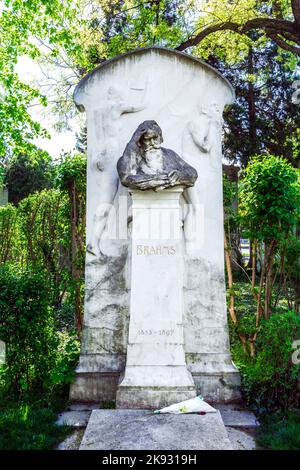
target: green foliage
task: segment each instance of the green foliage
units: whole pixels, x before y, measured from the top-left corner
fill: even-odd
[[[62,192],[66,192],[69,198],[70,216],[70,225],[71,229],[69,233],[71,240],[71,281],[69,284],[69,291],[74,307],[74,313],[75,321],[79,335],[81,335],[83,310],[84,267],[85,255],[85,225],[86,203],[86,154],[79,153],[74,155],[65,155],[58,166],[57,171],[56,183]]]
[[[241,25],[246,21],[254,18],[260,16],[259,7],[256,0],[239,0],[238,4],[229,0],[207,0],[203,13],[200,16],[197,23],[197,31],[200,31],[208,26],[224,23],[230,21]],[[232,31],[218,31],[210,35],[199,44],[195,49],[195,53],[206,59],[211,55],[218,56],[223,60],[232,65],[243,57],[248,54],[249,47],[254,41],[247,35],[241,35]]]
[[[30,107],[37,104],[49,106],[58,118],[58,127],[68,126],[67,119],[70,115],[74,115],[74,108],[71,89],[81,76],[104,60],[134,48],[153,45],[177,46],[186,35],[188,29],[186,17],[194,1],[170,0],[153,1],[144,3],[130,0],[93,0],[88,6],[84,0],[53,0],[49,2],[42,0],[21,1],[17,0],[6,0],[0,15],[1,26],[0,81],[1,98],[0,103],[0,156],[25,153],[29,142],[38,135],[47,136],[46,131],[30,116]],[[23,55],[31,58],[48,69],[60,67],[60,73],[55,75],[55,83],[47,83],[50,99],[42,92],[45,88],[24,83],[19,79],[16,66]]]
[[[57,350],[56,355],[56,362],[54,367],[51,371],[50,376],[48,381],[49,387],[63,386],[70,384],[74,380],[75,376],[75,372],[74,370],[78,360],[80,352],[80,344],[78,340],[77,336],[72,329],[70,333],[65,331],[61,332],[58,331],[57,333],[59,341]]]
[[[36,406],[9,404],[4,402],[0,404],[0,450],[41,450],[52,449],[64,438],[70,433],[70,428],[65,426],[59,426],[55,424],[56,416],[55,410],[51,408],[44,408],[40,406]]]
[[[34,392],[40,392],[45,389],[45,382],[55,364],[55,352],[58,347],[58,339],[55,333],[53,312],[51,308],[52,290],[45,271],[21,270],[12,267],[4,266],[0,268],[0,283],[1,287],[0,298],[0,337],[6,344],[6,363],[2,368],[1,372],[4,376],[8,394],[17,398],[27,397]]]
[[[262,425],[258,433],[257,442],[260,448],[267,450],[300,450],[300,415],[299,410],[292,410],[287,413],[277,413],[265,416],[261,421]]]
[[[245,167],[255,154],[268,153],[281,156],[297,167],[300,153],[299,152],[300,107],[292,101],[294,90],[291,83],[299,79],[299,70],[294,54],[282,50],[272,43],[254,44],[235,64],[229,64],[220,54],[210,51],[208,62],[222,73],[232,84],[236,93],[236,100],[224,113],[226,131],[224,135],[224,155],[230,162],[236,162]],[[225,48],[227,44],[224,35],[221,35]]]
[[[87,161],[86,154],[82,153],[78,153],[73,155],[69,154],[65,154],[57,166],[56,171],[56,178],[55,182],[57,187],[62,190],[69,190],[70,186],[74,183],[76,184],[77,190],[79,190],[82,196],[85,197],[86,181],[86,169]]]
[[[37,264],[46,268],[52,280],[56,290],[57,303],[59,304],[62,296],[66,289],[70,271],[70,237],[69,202],[67,196],[59,190],[50,189],[42,191],[31,195],[21,201],[18,212],[21,234],[23,242],[23,253],[26,263],[32,263]]]
[[[224,228],[229,239],[231,247],[234,241],[233,238],[238,238],[237,243],[239,243],[239,223],[237,215],[238,205],[238,185],[237,181],[231,181],[226,174],[223,174],[223,199],[224,221]]]
[[[38,150],[33,147],[31,153],[16,155],[9,159],[7,165],[5,177],[4,181],[9,193],[9,201],[16,205],[18,205],[21,200],[33,193],[50,187],[52,183],[53,173],[53,164],[51,158],[48,153],[41,150]]]
[[[240,184],[240,202],[239,206],[241,222],[245,230],[246,236],[253,240],[268,241],[275,240],[279,241],[285,238],[297,220],[299,214],[300,196],[300,189],[297,171],[289,164],[284,159],[270,155],[254,158],[251,164],[246,168],[244,177]]]
[[[300,404],[300,388],[299,377],[300,365],[292,363],[292,355],[294,351],[292,345],[294,341],[300,338],[300,316],[293,312],[279,312],[273,314],[269,320],[264,320],[261,322],[260,329],[256,344],[256,354],[253,358],[246,355],[242,350],[241,346],[236,343],[233,350],[234,361],[239,367],[242,377],[243,393],[248,403],[252,405],[261,412],[273,408],[281,408],[298,407]]]
[[[0,265],[8,261],[15,261],[16,259],[20,259],[21,251],[21,245],[20,232],[18,220],[18,212],[17,208],[10,204],[3,207],[0,206]]]
[[[237,182],[230,181],[227,175],[223,173],[223,201],[224,213],[226,217],[231,217],[234,215],[233,210],[237,197],[237,189],[238,187]]]
[[[47,43],[46,50],[51,51],[50,55],[57,58],[58,53],[57,49],[63,42],[65,51],[74,55],[78,54],[79,44],[76,45],[76,28],[70,27],[70,21],[74,27],[79,18],[74,14],[76,2],[72,0],[54,0],[47,2],[40,0],[21,1],[17,0],[6,0],[2,6],[0,20],[1,24],[0,35],[1,48],[0,57],[0,158],[11,155],[27,154],[32,148],[31,140],[38,136],[48,136],[47,132],[30,115],[30,106],[38,104],[45,105],[47,100],[40,90],[20,81],[16,69],[19,60],[23,55],[37,60],[42,54],[39,44]],[[53,49],[50,44],[56,44]]]
[[[264,44],[268,40],[272,39],[275,43],[288,45],[288,42],[282,41],[277,41],[276,31],[280,34],[279,27],[275,25],[271,34],[264,24],[264,19],[271,21],[275,21],[280,19],[290,21],[292,17],[291,0],[269,0],[265,1],[249,0],[240,0],[236,1],[226,0],[206,0],[205,5],[197,19],[194,35],[208,28],[213,28],[212,34],[205,37],[195,48],[195,52],[203,57],[208,58],[210,54],[219,57],[231,65],[237,62],[248,54],[249,48],[254,45]],[[243,31],[243,26],[253,19],[258,19],[256,24],[251,30],[247,29]],[[297,43],[294,37],[294,43]]]
[[[177,46],[183,39],[183,35],[184,15],[192,2],[188,2],[167,0],[163,0],[159,2],[150,2],[143,4],[137,1],[114,2],[115,11],[113,11],[110,1],[105,7],[105,2],[99,2],[105,11],[106,17],[111,26],[120,26],[120,16],[122,23],[120,30],[116,28],[104,29],[104,34],[107,56],[113,56],[125,52],[134,48],[155,45],[161,45],[171,47]],[[112,20],[117,11],[119,14],[119,25],[114,25]]]
[[[3,262],[11,260],[22,265],[37,265],[46,269],[54,288],[56,310],[60,312],[69,309],[73,301],[73,317],[74,315],[74,305],[78,307],[78,296],[82,297],[85,247],[85,208],[86,186],[86,156],[82,154],[73,155],[65,155],[55,169],[55,183],[61,189],[50,189],[34,193],[23,199],[20,203],[17,210],[10,205],[0,209],[0,258]]]
[[[73,370],[79,355],[79,343],[74,333],[56,332],[53,304],[53,292],[51,280],[45,270],[33,268],[19,269],[15,266],[6,265],[0,268],[0,283],[2,287],[0,294],[0,339],[6,343],[6,362],[1,369],[2,393],[6,394],[19,400],[31,401],[39,396],[50,397],[64,387],[64,385],[70,383],[73,377]]]
[[[247,340],[252,337],[254,333],[260,331],[256,326],[256,318],[255,314],[256,310],[256,306],[249,281],[244,275],[242,278],[234,281],[233,293],[235,297],[235,309],[237,320],[238,320],[236,324],[229,320],[230,338],[231,346],[235,351],[240,351],[241,344],[239,335],[243,334]],[[227,298],[229,299],[230,292],[231,290],[227,289]],[[238,272],[234,272],[235,277],[237,277]]]

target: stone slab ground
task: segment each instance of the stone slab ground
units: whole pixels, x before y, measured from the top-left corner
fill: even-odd
[[[219,412],[204,415],[194,414],[184,414],[180,415],[164,414],[158,415],[146,410],[93,410],[80,446],[80,450],[232,450],[233,448]]]
[[[92,411],[100,412],[102,417],[101,426],[101,439],[104,438],[105,444],[102,449],[108,449],[112,442],[114,424],[116,425],[115,432],[115,442],[120,441],[125,438],[124,442],[118,444],[120,449],[129,449],[128,435],[132,432],[135,436],[137,429],[144,433],[144,439],[147,440],[151,431],[154,438],[171,431],[167,427],[172,428],[169,438],[170,447],[167,450],[176,448],[170,446],[179,440],[182,448],[186,450],[185,443],[181,443],[181,436],[176,430],[175,442],[171,443],[174,438],[174,426],[170,423],[180,423],[180,431],[184,430],[183,436],[186,436],[189,424],[184,425],[183,423],[194,423],[196,418],[196,423],[201,423],[200,427],[205,433],[205,438],[202,442],[202,446],[205,445],[211,446],[211,440],[215,441],[214,445],[218,445],[218,441],[215,435],[211,438],[206,437],[208,432],[210,435],[213,429],[208,422],[209,418],[200,415],[201,421],[197,419],[197,415],[182,415],[178,416],[170,415],[161,415],[157,421],[157,427],[163,430],[162,434],[153,428],[153,422],[151,423],[150,416],[158,418],[158,415],[153,415],[150,411],[144,412],[149,418],[142,420],[138,419],[138,415],[134,416],[133,413],[140,413],[140,411],[126,410],[112,410],[96,409],[95,404],[83,403],[70,403],[66,410],[58,415],[57,424],[62,425],[67,425],[73,428],[73,433],[58,446],[56,450],[79,450],[81,443],[85,445],[86,439],[82,442],[84,434],[89,437],[88,444],[91,443],[92,435],[92,431],[99,434],[99,431],[95,431],[96,427],[96,423],[93,418],[91,426],[86,435],[86,430]],[[254,414],[242,405],[238,404],[212,404],[220,413],[226,431],[233,450],[253,450],[256,448],[255,439],[255,431],[259,427],[259,423]],[[112,423],[108,426],[110,437],[103,437],[105,432],[105,427],[104,418]],[[120,423],[117,418],[120,414],[127,413],[127,417],[123,417]],[[123,430],[126,424],[126,430],[131,420],[130,431]],[[197,449],[205,448],[199,446],[199,443],[195,443]],[[136,420],[139,422],[137,427],[133,424]],[[149,433],[147,430],[148,423],[152,424],[149,429]],[[140,446],[144,440],[140,437]],[[112,415],[114,415],[114,421],[110,420]],[[212,421],[216,422],[216,418]],[[153,447],[154,450],[158,448]]]
[[[80,428],[84,427],[84,429],[87,425],[92,411],[66,411],[64,412],[59,414],[56,423],[58,425],[64,425],[76,428]]]
[[[245,430],[246,429],[237,429],[233,427],[227,427],[226,425],[226,431],[227,429],[228,436],[233,448],[233,450],[255,450],[256,448],[256,444],[254,436],[254,433],[249,431],[249,429]]]

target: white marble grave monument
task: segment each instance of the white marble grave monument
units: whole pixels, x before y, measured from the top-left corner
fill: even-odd
[[[152,120],[139,124],[117,165],[120,181],[124,186],[129,188],[132,198],[131,277],[130,315],[125,374],[119,385],[117,392],[117,408],[159,408],[172,403],[195,397],[196,389],[191,374],[187,369],[184,350],[183,319],[183,287],[184,251],[182,245],[182,233],[183,217],[180,198],[184,190],[193,186],[197,178],[197,172],[174,152],[161,146],[163,140],[162,131],[156,122]]]
[[[230,401],[239,397],[239,373],[231,361],[227,324],[224,271],[222,178],[222,113],[225,106],[233,102],[235,93],[229,83],[213,68],[189,55],[168,49],[156,47],[132,51],[105,62],[89,73],[76,87],[74,98],[79,109],[86,112],[88,149],[87,192],[87,241],[84,327],[80,360],[69,398],[79,401],[116,401],[119,407],[150,407],[182,400],[200,392],[207,401]],[[164,161],[168,176],[148,187],[149,178],[132,178],[128,172],[117,171],[117,163],[141,124],[155,122],[162,131],[165,147],[189,167],[195,169],[199,177],[191,183],[167,163],[171,154],[165,152]],[[159,233],[145,232],[145,218],[160,217],[160,223],[149,224]],[[155,157],[156,173],[160,173],[161,162]],[[164,232],[172,224],[172,237]],[[147,161],[142,163],[146,174]],[[167,223],[172,213],[172,223]]]

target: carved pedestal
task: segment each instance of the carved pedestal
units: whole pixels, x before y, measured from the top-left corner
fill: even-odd
[[[117,408],[156,408],[194,397],[197,393],[192,377],[186,366],[183,342],[183,264],[181,211],[179,199],[183,189],[179,187],[157,192],[150,190],[144,191],[132,190],[133,210],[131,281],[130,315],[129,332],[125,373],[117,391]]]

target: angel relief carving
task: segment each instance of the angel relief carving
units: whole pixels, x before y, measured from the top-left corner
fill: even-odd
[[[183,153],[189,158],[191,144],[197,147],[198,151],[205,154],[210,153],[214,144],[216,137],[216,131],[219,132],[223,124],[223,118],[219,106],[215,103],[211,104],[213,105],[207,106],[198,105],[196,116],[193,120],[189,121],[183,135]]]
[[[97,143],[97,150],[92,154],[91,163],[96,184],[102,190],[99,193],[98,205],[94,217],[91,236],[87,244],[87,252],[91,255],[97,258],[101,257],[100,243],[102,235],[105,229],[108,217],[118,189],[118,176],[116,170],[116,163],[120,155],[119,141],[118,137],[120,134],[122,124],[121,117],[126,114],[136,113],[146,108],[145,100],[146,90],[146,84],[145,88],[140,90],[143,92],[139,103],[131,103],[129,99],[125,97],[125,93],[116,86],[112,86],[108,88],[105,99],[101,102],[101,106],[94,112],[94,130]]]
[[[221,109],[217,103],[213,103],[207,106],[198,104],[194,119],[188,122],[183,132],[182,141],[182,154],[185,161],[196,168],[200,175],[203,170],[203,158],[206,162],[214,171],[221,163],[222,157],[220,143],[221,130],[223,125],[223,121]],[[201,195],[203,188],[199,180],[196,186],[188,188],[185,193],[185,198],[188,204],[188,208],[185,220],[185,228],[186,250],[190,254],[198,247],[202,245],[203,239],[203,234],[201,231],[203,228],[203,224],[197,224],[198,229],[202,227],[200,231],[195,231],[195,221],[203,218],[203,207]]]

